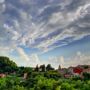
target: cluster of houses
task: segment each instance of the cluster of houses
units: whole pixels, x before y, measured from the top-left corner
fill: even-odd
[[[75,67],[63,68],[62,68],[59,66],[58,72],[64,76],[65,78],[69,78],[73,76],[78,76],[82,78],[83,78],[83,73],[90,73],[90,65],[79,65]]]

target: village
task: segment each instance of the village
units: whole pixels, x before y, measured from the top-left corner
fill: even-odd
[[[78,76],[82,78],[84,78],[83,75],[85,73],[90,73],[90,65],[79,65],[75,67],[63,68],[62,68],[59,66],[58,72],[64,76],[65,78],[69,78],[74,76]]]
[[[61,68],[60,64],[58,68],[59,69],[54,70],[54,68],[50,68],[48,71],[55,71],[63,77],[66,78],[77,77],[84,78],[83,74],[86,73],[90,74],[90,65],[79,65],[74,67],[62,68]],[[38,69],[39,70],[34,70],[36,69],[37,69],[37,65],[35,69],[34,67],[32,70],[33,70],[32,72],[47,72],[46,68],[44,71],[43,71],[43,67],[39,67],[41,68],[38,67]],[[25,79],[28,77],[28,72],[27,71],[23,73],[22,78]],[[8,76],[8,74],[2,73],[0,73],[0,78],[3,78]],[[16,74],[15,70],[14,72],[10,73],[10,75],[16,75]],[[43,66],[42,64],[41,66]]]

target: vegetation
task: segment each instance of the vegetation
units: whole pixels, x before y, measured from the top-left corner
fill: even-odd
[[[27,67],[17,67],[17,65],[6,57],[0,57],[0,72],[2,73],[9,72],[9,73],[6,77],[2,78],[0,78],[0,90],[90,90],[90,74],[88,73],[84,73],[84,79],[82,79],[78,77],[74,77],[66,79],[62,77],[62,75],[52,68],[50,64],[45,67],[45,65],[41,65],[40,67],[36,66],[35,70],[31,69],[33,68]],[[26,79],[23,79],[23,75],[24,73],[28,73],[28,75]],[[14,72],[12,71],[16,72],[16,73],[12,75],[11,73]],[[40,68],[40,72],[39,70]],[[8,67],[10,68],[7,68]]]
[[[0,90],[8,90],[6,89],[11,90],[90,90],[90,80],[85,80],[77,79],[79,80],[68,79],[58,78],[58,80],[55,78],[50,77],[48,78],[43,76],[43,73],[42,76],[39,72],[38,75],[34,75],[37,73],[35,73],[31,74],[31,77],[27,78],[29,79],[23,80],[22,78],[14,76],[13,77],[9,76],[5,78],[1,78],[0,81]]]
[[[52,64],[48,64],[46,68],[47,71],[54,70],[54,68],[50,65]]]
[[[11,72],[13,72],[17,70],[18,68],[15,62],[12,61],[7,57],[0,56],[0,73]]]

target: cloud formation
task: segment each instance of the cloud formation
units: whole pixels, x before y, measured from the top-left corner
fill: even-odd
[[[45,62],[43,63],[47,64],[51,64],[54,68],[58,68],[58,67],[60,64],[62,68],[73,66],[82,65],[89,65],[90,63],[90,56],[88,55],[86,55],[80,52],[77,52],[74,56],[67,58],[66,58],[62,56],[54,57],[50,57],[49,60],[48,60]]]
[[[49,52],[47,51],[53,50],[58,47],[62,47],[63,46],[68,45],[72,42],[79,40],[89,35],[90,35],[90,0],[49,0],[0,0],[0,50],[7,50],[7,52],[9,51],[16,50],[18,51],[20,55],[25,57],[28,62],[28,60],[30,57],[28,57],[22,47],[25,47],[37,49],[42,53]],[[32,56],[37,58],[37,54]],[[36,59],[37,61],[39,60],[37,59]]]
[[[72,66],[83,65],[89,65],[90,63],[90,56],[88,55],[86,55],[80,52],[76,52],[78,53],[74,56],[70,58],[69,57],[65,64],[66,67]]]
[[[3,36],[0,37],[7,42],[9,38],[9,43],[12,44],[12,42],[18,46],[21,45],[34,48],[37,48],[43,51],[46,51],[54,49],[55,47],[63,46],[64,44],[62,43],[63,41],[66,45],[73,41],[78,40],[88,35],[90,35],[90,13],[90,1],[88,0],[78,0],[80,1],[74,0],[68,0],[68,2],[65,0],[59,0],[61,1],[55,0],[57,1],[51,0],[46,0],[42,2],[41,0],[31,1],[33,0],[22,0],[18,1],[18,0],[13,1],[9,0],[6,1],[2,0],[0,3],[1,11],[0,18],[1,16],[3,17],[1,20],[2,25],[0,28],[1,32],[0,32]],[[56,46],[56,44],[59,40],[62,44],[63,45],[59,45],[59,44]],[[67,41],[65,41],[67,37],[68,38]],[[0,42],[2,42],[1,38],[0,40]],[[33,40],[33,43],[30,41]],[[39,4],[43,3],[42,4],[42,5]],[[76,6],[76,7],[74,6],[75,4]],[[4,8],[5,10],[2,9]],[[4,37],[5,36],[7,37]]]
[[[77,52],[75,55],[70,57],[66,58],[63,56],[56,56],[58,57],[55,56],[49,57],[48,60],[41,60],[38,55],[34,54],[33,53],[30,57],[30,60],[26,63],[28,63],[27,66],[31,66],[34,67],[38,64],[39,65],[46,64],[44,65],[50,64],[55,68],[57,69],[59,65],[63,68],[66,68],[71,66],[84,65],[89,65],[90,63],[90,56],[80,52]]]

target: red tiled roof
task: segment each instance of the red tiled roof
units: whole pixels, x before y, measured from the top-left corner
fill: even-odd
[[[83,69],[81,68],[74,68],[73,71],[75,73],[81,74],[83,71]]]

